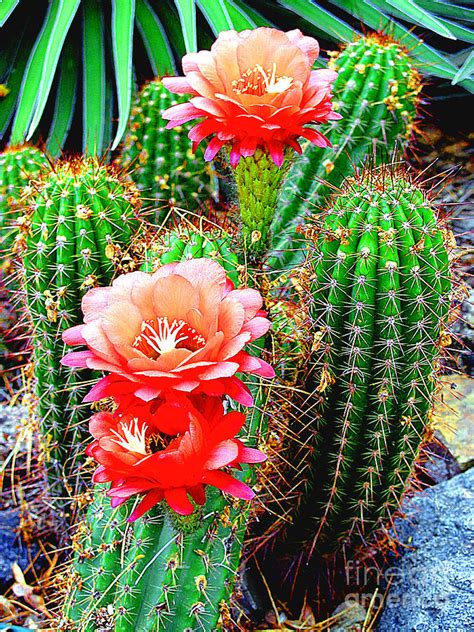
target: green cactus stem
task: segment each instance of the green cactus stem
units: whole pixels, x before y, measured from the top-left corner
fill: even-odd
[[[290,536],[307,542],[306,552],[348,548],[364,541],[391,521],[410,482],[422,444],[430,430],[440,357],[449,339],[446,333],[452,293],[450,254],[452,235],[440,219],[424,192],[403,173],[382,167],[345,181],[341,193],[332,198],[329,211],[315,227],[309,246],[311,250],[309,286],[313,337],[308,396],[301,406],[311,417],[311,463],[308,487]]]
[[[192,151],[192,142],[187,135],[191,125],[183,125],[170,130],[166,129],[167,121],[162,118],[161,113],[166,109],[187,99],[172,94],[165,88],[158,78],[144,85],[137,97],[132,110],[127,134],[125,138],[119,163],[123,168],[127,169],[142,195],[144,206],[150,208],[150,220],[159,226],[170,214],[170,209],[176,207],[190,211],[195,211],[201,203],[207,202],[214,193],[214,178],[209,164],[204,161],[202,148]]]
[[[136,188],[114,169],[100,164],[94,159],[76,159],[57,163],[53,171],[40,178],[26,193],[22,201],[25,212],[23,227],[23,277],[26,305],[32,328],[33,361],[37,399],[37,415],[39,422],[45,462],[53,505],[60,516],[68,511],[70,497],[80,489],[83,442],[88,435],[86,419],[90,416],[89,406],[81,404],[93,377],[90,372],[62,366],[60,360],[66,350],[61,338],[63,330],[81,322],[81,298],[91,287],[109,284],[114,276],[114,264],[126,249],[138,226],[136,215],[139,200]]]
[[[18,233],[17,221],[21,213],[19,209],[19,201],[23,188],[27,186],[29,181],[48,169],[49,163],[42,151],[30,145],[11,146],[0,154],[0,359],[0,363],[4,368],[16,366],[21,360],[21,353],[23,346],[18,325],[18,312],[17,308],[18,286],[14,265],[15,239]]]
[[[15,221],[19,216],[18,203],[22,189],[28,184],[29,180],[38,177],[40,173],[48,168],[49,164],[43,152],[34,146],[26,145],[9,147],[0,154],[0,252],[2,256],[0,267],[4,272],[10,272],[11,262],[10,252],[14,242],[15,230]]]
[[[253,156],[241,158],[235,169],[235,176],[239,206],[242,223],[242,244],[245,255],[250,263],[259,263],[263,256],[267,252],[270,239],[270,227],[276,210],[280,188],[294,152],[293,148],[286,148],[284,164],[280,168],[274,163],[269,153],[257,148]]]
[[[238,569],[248,518],[254,508],[252,504],[228,499],[215,489],[208,488],[206,505],[192,516],[184,519],[161,504],[133,524],[125,522],[134,505],[131,499],[125,508],[111,509],[105,486],[96,486],[93,500],[85,520],[79,527],[74,543],[75,555],[70,571],[65,608],[60,625],[84,632],[100,629],[126,632],[133,630],[160,632],[192,631],[211,632],[218,629],[227,629],[230,621],[229,605]],[[231,237],[216,227],[202,230],[186,222],[160,235],[145,251],[143,270],[151,272],[159,265],[204,256],[216,259],[237,283],[240,270],[237,258],[231,249]],[[253,378],[250,385],[256,404],[248,413],[242,439],[249,445],[260,445],[266,435],[265,403],[268,391],[259,378]],[[249,485],[255,484],[257,474],[254,468],[244,465],[238,477]]]
[[[343,118],[330,124],[323,131],[332,143],[332,147],[323,149],[307,144],[302,155],[296,158],[283,185],[272,229],[274,237],[272,244],[273,254],[269,262],[269,270],[291,268],[297,261],[301,261],[304,248],[304,239],[296,229],[310,215],[322,208],[327,198],[339,188],[344,178],[352,174],[355,168],[369,159],[374,159],[380,164],[393,155],[396,150],[404,150],[412,136],[416,118],[421,86],[420,77],[407,52],[399,43],[382,34],[372,33],[344,46],[340,52],[330,53],[331,59],[328,66],[339,73],[333,86],[334,106]]]

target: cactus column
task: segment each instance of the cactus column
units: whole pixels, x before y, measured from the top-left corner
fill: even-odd
[[[324,218],[312,245],[311,310],[314,335],[308,398],[302,405],[312,418],[312,465],[310,478],[299,516],[292,528],[292,537],[306,541],[309,549],[322,552],[361,543],[392,519],[407,488],[423,442],[429,432],[440,358],[447,339],[446,332],[452,288],[449,254],[449,235],[423,191],[402,174],[383,167],[345,182],[342,193],[332,199],[331,210]]]
[[[166,129],[166,122],[161,115],[162,111],[186,99],[169,93],[158,78],[144,86],[138,95],[132,110],[129,127],[118,163],[128,171],[142,194],[144,206],[152,208],[154,215],[149,217],[152,222],[160,224],[166,219],[172,206],[191,211],[195,211],[201,203],[208,202],[213,192],[213,179],[210,165],[204,161],[202,149],[192,150],[192,143],[188,136],[190,125],[183,125],[170,130]]]
[[[111,283],[114,273],[114,263],[128,246],[131,238],[137,227],[136,211],[138,200],[136,189],[113,170],[92,159],[87,160],[76,159],[57,163],[53,172],[42,177],[30,190],[24,199],[25,209],[23,255],[25,299],[32,325],[33,364],[38,402],[37,411],[44,451],[44,456],[53,504],[61,515],[66,511],[70,498],[80,487],[84,440],[88,436],[86,424],[91,409],[82,403],[92,377],[91,373],[62,366],[59,361],[64,354],[64,345],[61,339],[62,332],[80,321],[80,305],[82,297],[90,287]]]
[[[408,54],[402,46],[385,35],[375,33],[360,38],[344,47],[340,52],[331,53],[329,67],[339,72],[333,87],[335,109],[344,117],[323,130],[334,147],[323,149],[307,144],[302,156],[296,158],[284,183],[272,229],[274,237],[272,244],[273,255],[269,264],[271,269],[282,269],[293,265],[302,258],[303,239],[295,229],[309,215],[321,209],[325,201],[341,184],[344,178],[369,159],[382,163],[390,159],[396,150],[403,150],[412,136],[421,86],[419,74],[413,65]]]

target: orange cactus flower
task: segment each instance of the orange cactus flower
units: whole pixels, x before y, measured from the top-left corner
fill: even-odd
[[[95,401],[109,396],[120,401],[124,397],[145,402],[166,398],[170,393],[203,394],[220,397],[227,394],[244,405],[252,405],[252,398],[248,388],[236,377],[235,373],[248,373],[268,377],[274,377],[274,371],[268,363],[243,351],[246,345],[265,334],[271,326],[262,309],[262,297],[257,290],[247,288],[235,289],[222,267],[212,259],[202,258],[161,266],[155,273],[133,272],[117,278],[110,287],[90,289],[83,299],[84,324],[70,328],[63,333],[63,340],[69,345],[86,345],[88,350],[71,352],[61,360],[64,365],[94,369],[110,373],[96,384],[84,400]]]
[[[258,147],[269,152],[275,164],[281,166],[284,159],[284,148],[290,146],[300,153],[299,137],[304,137],[320,147],[328,147],[329,141],[313,127],[307,126],[341,118],[333,109],[331,101],[331,85],[338,73],[328,69],[311,70],[319,52],[318,42],[296,30],[285,32],[270,28],[259,28],[240,32],[232,31],[221,32],[209,51],[202,51],[183,56],[184,77],[165,77],[162,82],[171,92],[192,95],[189,102],[171,107],[162,114],[169,121],[168,128],[174,127],[195,119],[204,119],[188,132],[196,147],[205,138],[212,135],[205,152],[205,160],[212,160],[223,145],[227,143],[231,145],[230,162],[235,168],[241,157],[251,157]]]

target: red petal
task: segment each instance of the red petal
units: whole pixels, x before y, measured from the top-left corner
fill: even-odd
[[[153,489],[146,494],[142,500],[128,518],[126,522],[132,522],[136,520],[146,513],[154,506],[162,500],[164,496],[163,490],[157,489]]]
[[[224,492],[228,493],[237,498],[245,500],[251,500],[255,495],[251,488],[226,473],[219,471],[213,471],[206,474],[203,478],[204,482],[217,488]]]
[[[188,497],[185,489],[181,488],[174,488],[176,489],[165,490],[165,498],[168,503],[173,510],[177,513],[181,515],[188,515],[193,512],[194,508]]]

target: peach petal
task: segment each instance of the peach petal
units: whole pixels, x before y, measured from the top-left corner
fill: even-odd
[[[155,284],[153,295],[153,305],[156,314],[167,318],[171,322],[173,319],[180,320],[185,316],[187,312],[193,308],[197,308],[199,304],[199,293],[188,280],[181,275],[176,274],[171,277],[163,277],[158,279]]]
[[[234,337],[240,333],[245,321],[245,309],[241,302],[233,298],[231,293],[221,302],[218,319],[218,329],[223,332],[226,339]]]

